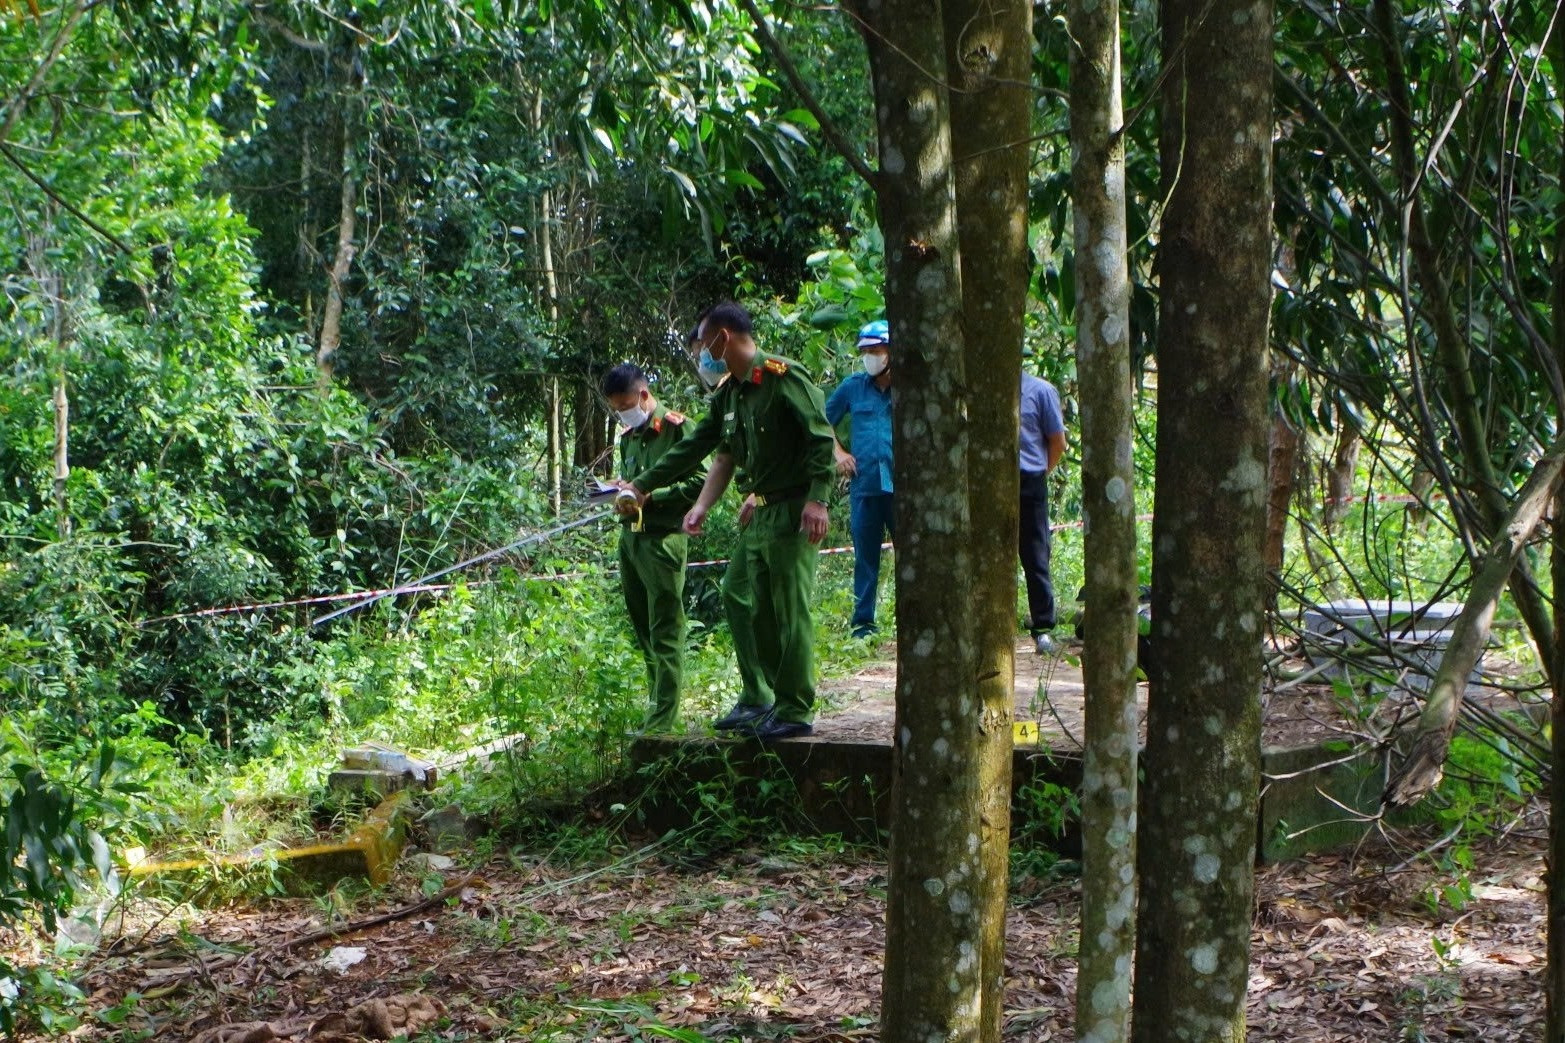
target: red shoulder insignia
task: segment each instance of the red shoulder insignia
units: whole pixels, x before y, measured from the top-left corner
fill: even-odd
[[[788,364],[783,360],[776,358],[767,358],[763,364],[764,368],[771,373],[779,375],[785,374],[788,370]]]
[[[662,429],[662,419],[655,417],[650,422],[650,427],[653,433],[660,433]]]
[[[761,384],[765,370],[764,367],[759,365],[753,368],[750,378],[750,383],[757,385]]]
[[[664,415],[664,419],[671,423],[678,425],[683,424],[687,419],[685,415],[677,411],[671,410],[667,410]]]

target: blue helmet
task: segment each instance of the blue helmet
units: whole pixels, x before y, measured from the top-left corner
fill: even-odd
[[[870,347],[891,347],[891,341],[888,323],[884,320],[875,320],[863,326],[860,330],[857,345],[860,350]]]

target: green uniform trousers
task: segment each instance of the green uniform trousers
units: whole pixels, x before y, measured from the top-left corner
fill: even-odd
[[[740,703],[755,706],[775,705],[778,721],[809,723],[813,720],[815,697],[814,631],[812,607],[819,551],[799,529],[804,499],[797,498],[757,508],[749,524],[743,529],[723,582],[723,596],[744,688]]]
[[[644,729],[650,732],[665,732],[677,729],[687,627],[684,606],[684,587],[689,537],[682,533],[638,533],[624,527],[620,538],[620,563],[622,586],[629,618],[647,668],[650,699]]]

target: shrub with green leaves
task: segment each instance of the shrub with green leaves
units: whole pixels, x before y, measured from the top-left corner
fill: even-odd
[[[0,927],[17,928],[33,922],[50,932],[93,876],[112,890],[118,886],[107,839],[126,827],[135,795],[142,789],[126,772],[114,743],[81,741],[71,757],[43,753],[23,726],[23,714],[0,720],[0,755],[6,762],[0,785]],[[59,985],[47,968],[17,968],[0,959],[0,1030],[14,1033],[19,1018],[29,1014],[47,1020],[61,994]]]

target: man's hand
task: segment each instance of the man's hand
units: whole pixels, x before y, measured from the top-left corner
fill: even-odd
[[[747,496],[741,505],[738,515],[738,522],[741,528],[746,527],[750,522],[753,516],[757,506],[755,496],[752,494]]]
[[[689,535],[698,536],[703,534],[703,524],[708,512],[708,507],[697,505],[691,508],[684,517],[682,524],[682,531]]]
[[[829,520],[827,508],[824,504],[817,501],[808,501],[803,508],[801,520],[801,531],[805,533],[809,542],[813,544],[821,542],[826,534]]]
[[[856,460],[853,455],[839,448],[834,448],[834,457],[837,474],[842,477],[854,477],[857,472]]]

